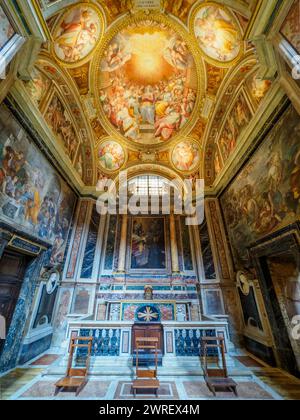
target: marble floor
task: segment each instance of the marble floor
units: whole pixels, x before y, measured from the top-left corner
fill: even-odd
[[[36,360],[32,361],[23,368],[17,369],[0,378],[0,400],[71,400],[75,399],[90,400],[129,400],[133,399],[131,386],[133,378],[127,377],[122,378],[115,376],[108,377],[94,376],[89,377],[89,382],[77,398],[74,393],[64,392],[54,397],[55,383],[60,377],[47,375],[47,368],[57,361],[57,355],[46,354]],[[250,356],[236,356],[237,362],[252,372],[252,377],[235,377],[238,387],[239,399],[246,400],[300,400],[300,380],[293,377],[277,369],[270,368],[262,362]],[[161,385],[158,398],[147,390],[143,393],[138,394],[137,399],[148,400],[208,400],[237,399],[233,394],[223,392],[214,397],[208,389],[202,377],[187,377],[183,376],[173,377],[164,376],[161,380]]]

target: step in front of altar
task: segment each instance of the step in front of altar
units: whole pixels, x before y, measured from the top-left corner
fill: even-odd
[[[90,376],[102,376],[132,378],[135,376],[136,370],[134,363],[133,357],[92,357],[89,372]],[[200,360],[198,357],[168,357],[164,356],[162,360],[162,366],[158,366],[158,377],[173,377],[182,376],[203,377],[203,372]],[[43,373],[46,375],[62,376],[65,374],[67,367],[67,358],[63,357],[60,362],[50,367]],[[229,375],[235,377],[251,378],[253,375],[251,371],[237,364],[228,368]]]

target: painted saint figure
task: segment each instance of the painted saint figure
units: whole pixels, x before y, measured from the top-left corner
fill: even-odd
[[[58,27],[54,37],[56,55],[64,61],[72,63],[80,60],[90,53],[96,44],[100,33],[100,21],[95,11],[91,8],[78,7],[67,13],[63,20]]]

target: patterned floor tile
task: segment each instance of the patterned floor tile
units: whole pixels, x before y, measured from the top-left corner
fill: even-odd
[[[160,388],[158,392],[158,398],[152,390],[146,391],[148,390],[138,391],[136,399],[159,399],[159,398],[167,400],[178,400],[179,397],[175,382],[160,382]],[[133,391],[131,382],[119,382],[114,398],[116,400],[130,399],[134,399]]]
[[[188,398],[197,399],[217,398],[222,399],[226,398],[233,399],[238,399],[233,393],[229,392],[218,392],[215,398],[207,387],[205,382],[191,382],[187,381],[183,383]],[[270,400],[274,399],[271,395],[256,383],[252,381],[245,382],[238,382],[237,390],[239,395],[239,398],[244,400],[247,399]]]

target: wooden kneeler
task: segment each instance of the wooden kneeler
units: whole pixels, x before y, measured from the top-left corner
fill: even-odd
[[[88,374],[93,337],[76,337],[71,339],[70,346],[70,351],[66,376],[60,380],[55,384],[55,396],[60,392],[67,389],[70,390],[75,390],[77,397],[88,382]],[[85,368],[72,368],[73,360],[74,353],[76,348],[87,348],[88,352],[86,360],[86,364]],[[84,342],[80,344],[79,342]]]
[[[237,398],[238,396],[237,387],[237,383],[233,379],[229,378],[226,364],[225,351],[225,341],[224,337],[203,337],[202,339],[204,354],[204,365],[203,367],[205,379],[207,386],[214,396],[216,396],[217,391],[226,389],[234,393]],[[221,352],[223,368],[208,368],[208,349],[216,349]],[[213,342],[218,343],[213,345]]]
[[[158,338],[150,338],[140,337],[136,339],[136,379],[133,383],[132,387],[135,398],[137,394],[137,390],[154,390],[157,397],[158,397],[158,391],[160,387],[160,383],[157,378],[158,364]],[[139,350],[155,350],[155,369],[151,370],[140,369],[139,364]]]

